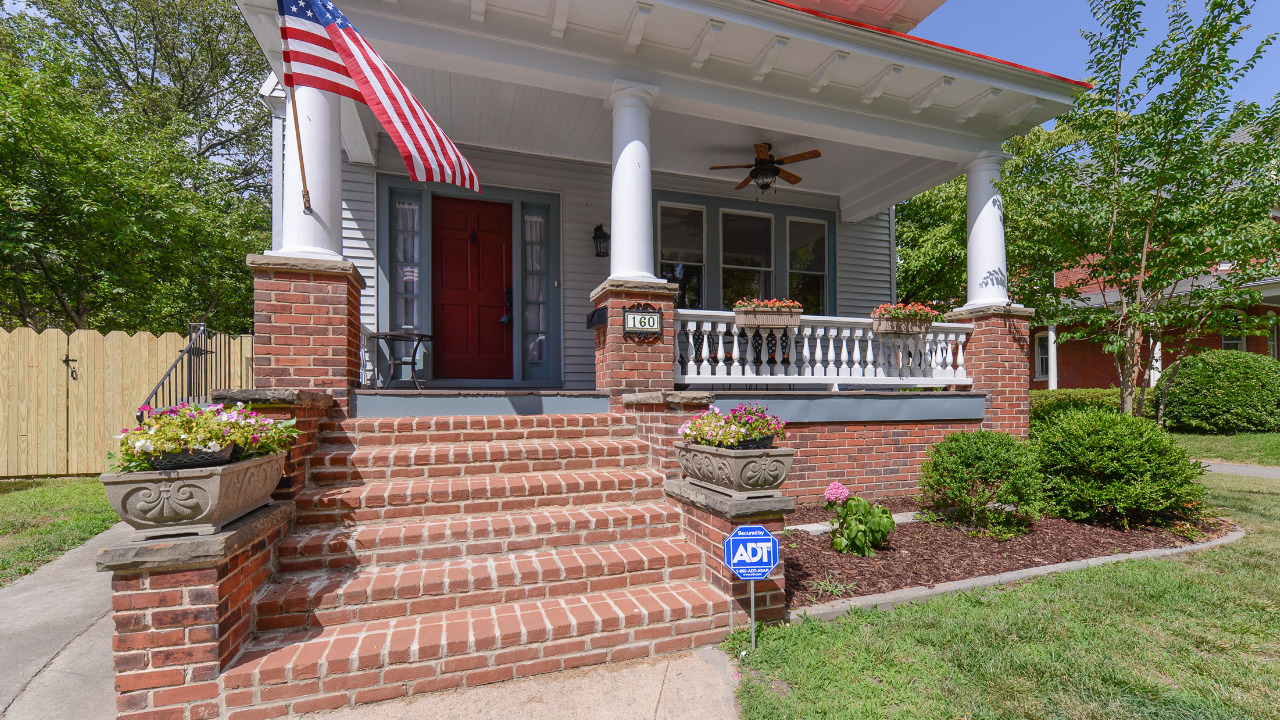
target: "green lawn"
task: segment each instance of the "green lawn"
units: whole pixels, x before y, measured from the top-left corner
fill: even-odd
[[[816,718],[987,718],[1251,720],[1280,719],[1280,481],[1211,474],[1204,479],[1226,514],[1251,532],[1237,544],[1178,560],[1137,561],[1047,577],[1016,587],[953,595],[888,612],[862,610],[830,624],[816,621],[762,629],[757,650],[744,657],[739,695],[745,720]],[[725,645],[734,656],[750,646],[745,633],[737,633]]]
[[[84,542],[118,522],[118,518],[109,505],[102,487],[95,477],[0,481],[0,586],[5,585]]]
[[[1173,436],[1195,458],[1202,460],[1216,460],[1239,463],[1280,466],[1280,433],[1250,433],[1231,436],[1219,435],[1203,435],[1178,433]]]

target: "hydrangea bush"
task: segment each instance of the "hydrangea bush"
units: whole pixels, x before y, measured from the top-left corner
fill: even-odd
[[[785,421],[767,413],[767,406],[740,404],[726,415],[718,407],[714,406],[683,424],[678,431],[683,439],[694,444],[718,447],[732,447],[744,442],[768,438],[783,439],[787,437]]]
[[[214,404],[201,408],[184,402],[176,406],[154,411],[150,406],[142,406],[139,411],[152,413],[142,424],[132,429],[124,429],[116,438],[120,440],[119,453],[108,454],[108,465],[118,472],[138,472],[153,470],[152,461],[165,454],[194,450],[216,453],[234,445],[241,460],[289,450],[299,433],[294,420],[280,421],[264,416],[241,403],[229,408],[222,404]]]
[[[892,515],[884,506],[873,506],[863,498],[851,497],[848,488],[838,482],[832,482],[825,491],[826,509],[836,511],[836,517],[832,519],[831,545],[837,552],[854,554],[866,557],[875,555],[875,548],[883,547],[889,535],[897,527]]]

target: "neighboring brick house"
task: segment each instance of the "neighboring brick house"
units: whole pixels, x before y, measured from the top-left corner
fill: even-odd
[[[1100,344],[1082,340],[1054,342],[1061,328],[1041,325],[1032,327],[1030,342],[1031,389],[1063,388],[1103,388],[1119,386],[1119,376],[1114,356],[1105,352]],[[1240,350],[1280,358],[1280,330],[1274,326],[1268,335],[1208,335],[1191,340],[1193,345],[1205,348]],[[1264,302],[1249,308],[1244,312],[1257,316],[1280,316],[1280,278],[1272,278],[1252,286],[1263,294]],[[1159,376],[1159,369],[1171,361],[1170,352],[1162,344],[1162,362],[1151,370],[1150,383],[1154,384]],[[1101,303],[1101,296],[1095,293],[1082,297],[1083,303]],[[1060,287],[1067,282],[1061,273],[1056,279]],[[1273,211],[1273,217],[1280,223],[1280,211]],[[1200,282],[1212,276],[1205,276],[1189,282]]]

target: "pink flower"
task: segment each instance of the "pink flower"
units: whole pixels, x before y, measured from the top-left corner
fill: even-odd
[[[260,439],[258,435],[252,435],[251,438],[251,443],[255,444],[259,442],[259,438]]]
[[[846,501],[850,495],[849,491],[843,484],[833,481],[827,488],[824,493],[824,497],[827,502],[836,503],[842,503]]]
[[[153,408],[150,405],[144,404],[137,409],[141,412],[151,412]]]

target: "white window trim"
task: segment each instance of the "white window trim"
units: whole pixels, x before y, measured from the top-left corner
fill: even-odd
[[[1048,372],[1041,374],[1041,338],[1043,337],[1047,344],[1049,334],[1047,330],[1041,332],[1035,333],[1033,337],[1033,366],[1035,373],[1032,380],[1040,381],[1042,380],[1047,381],[1049,378]],[[1048,361],[1048,354],[1044,355],[1044,363],[1047,367]]]

